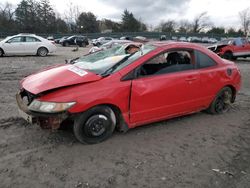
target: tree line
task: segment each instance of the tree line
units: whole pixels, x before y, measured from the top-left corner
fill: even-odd
[[[241,23],[242,28],[236,31],[234,27],[228,28],[214,26],[206,12],[203,12],[198,15],[192,20],[179,20],[181,21],[170,20],[162,21],[155,27],[147,25],[135,17],[133,13],[126,9],[125,9],[121,15],[121,21],[117,22],[107,19],[98,20],[96,16],[91,12],[82,12],[79,7],[70,3],[67,10],[65,11],[64,15],[61,15],[54,10],[49,0],[22,0],[15,8],[11,3],[0,4],[0,32],[5,32],[18,33],[22,32],[35,33],[56,33],[60,34],[73,33],[88,33],[111,32],[135,32],[152,31],[172,33],[200,33],[219,34],[240,35],[248,35],[250,28],[250,9],[248,8],[240,12],[239,13],[239,20]]]

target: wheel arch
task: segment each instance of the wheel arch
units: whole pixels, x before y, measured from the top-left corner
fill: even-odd
[[[106,106],[110,108],[112,108],[110,109],[114,112],[116,119],[116,128],[118,131],[125,132],[129,129],[129,127],[123,116],[121,109],[116,105],[109,103],[102,103],[94,105],[87,109],[83,111],[83,114],[86,110],[87,111],[95,107],[100,106]]]
[[[231,101],[233,103],[235,100],[237,91],[235,87],[233,85],[229,84],[227,85],[226,85],[222,88],[220,89],[226,88],[224,87],[229,87],[232,91],[232,95],[233,93]]]
[[[3,53],[4,54],[5,54],[4,50],[0,47],[0,49]]]
[[[233,51],[230,49],[226,49],[223,54],[223,55],[227,53],[231,53],[233,56]]]
[[[37,49],[37,53],[38,55],[38,50],[42,48],[45,48],[49,54],[49,49],[47,47],[43,46],[39,46]]]

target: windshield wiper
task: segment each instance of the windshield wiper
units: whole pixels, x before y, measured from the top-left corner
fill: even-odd
[[[102,73],[100,74],[102,77],[106,77],[110,75],[115,69],[127,60],[129,59],[127,58],[129,58],[135,54],[134,52],[133,54],[131,54],[127,56],[126,56],[113,66]]]

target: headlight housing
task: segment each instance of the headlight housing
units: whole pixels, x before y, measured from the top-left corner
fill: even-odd
[[[74,105],[76,102],[59,103],[53,102],[46,102],[37,100],[33,100],[29,106],[28,107],[29,110],[38,112],[51,113],[57,113],[65,111]]]

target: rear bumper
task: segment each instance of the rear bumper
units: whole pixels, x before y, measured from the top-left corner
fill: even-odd
[[[58,129],[63,121],[69,117],[69,114],[66,112],[58,113],[54,114],[46,113],[34,112],[29,110],[28,107],[23,101],[22,97],[20,93],[17,93],[16,95],[16,99],[18,107],[19,115],[24,119],[31,124],[36,124],[40,126],[41,128],[50,129]]]
[[[57,47],[55,46],[54,46],[49,49],[49,53],[55,53],[57,51]]]

